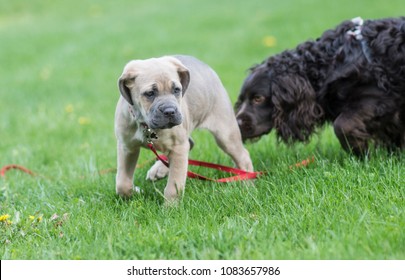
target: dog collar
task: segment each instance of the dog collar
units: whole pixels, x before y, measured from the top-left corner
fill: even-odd
[[[147,143],[150,144],[152,144],[154,140],[157,140],[158,138],[157,133],[148,127],[148,126],[145,122],[141,122],[140,124],[143,128],[143,134]],[[136,119],[135,112],[134,112],[132,107],[130,106],[128,106],[129,111],[132,116]]]
[[[144,129],[143,132],[144,138],[145,136],[146,141],[148,144],[152,144],[154,142],[152,141],[158,140],[158,137],[156,132],[149,128],[147,124],[143,122],[142,121],[141,125]]]

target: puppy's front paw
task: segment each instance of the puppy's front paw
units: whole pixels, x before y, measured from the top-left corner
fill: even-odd
[[[160,179],[161,179],[167,176],[169,172],[169,168],[165,166],[162,162],[158,161],[149,169],[149,170],[147,173],[146,179],[153,181]]]
[[[138,194],[142,192],[141,188],[137,186],[133,185],[128,187],[128,186],[117,185],[116,188],[116,193],[121,197],[125,199],[131,198],[134,194]]]

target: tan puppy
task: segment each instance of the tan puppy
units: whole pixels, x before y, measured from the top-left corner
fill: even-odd
[[[128,197],[140,189],[133,186],[133,178],[135,168],[141,147],[145,147],[148,141],[152,140],[155,147],[168,156],[170,164],[169,169],[158,160],[147,173],[147,179],[154,180],[165,177],[168,173],[168,181],[164,191],[165,198],[170,202],[178,197],[184,190],[187,175],[188,157],[190,146],[189,138],[192,131],[197,128],[204,128],[209,130],[214,136],[220,148],[230,155],[238,168],[248,171],[254,171],[248,151],[243,147],[241,137],[232,106],[226,91],[216,73],[208,66],[195,58],[188,56],[168,56],[164,57],[130,61],[125,67],[118,83],[121,95],[116,108],[115,121],[115,129],[118,153],[117,159],[116,192],[123,197]]]

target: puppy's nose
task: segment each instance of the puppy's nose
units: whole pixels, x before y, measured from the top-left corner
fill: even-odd
[[[173,107],[167,107],[162,109],[161,108],[162,113],[167,117],[171,117],[175,115],[177,111],[177,108]]]

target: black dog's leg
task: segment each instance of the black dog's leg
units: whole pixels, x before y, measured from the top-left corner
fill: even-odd
[[[358,157],[362,157],[366,155],[368,148],[368,140],[370,136],[367,132],[366,127],[361,117],[362,116],[354,116],[351,114],[341,114],[333,123],[335,133],[339,140],[342,146],[347,152],[352,153]]]
[[[369,140],[373,139],[376,133],[380,128],[379,122],[374,122],[378,112],[376,109],[381,103],[378,98],[370,97],[368,98],[359,98],[356,102],[352,101],[345,109],[335,120],[333,123],[335,133],[339,140],[342,146],[347,152],[352,153],[358,157],[362,157],[366,155],[368,151],[368,144]],[[362,96],[358,91],[355,95]],[[373,93],[369,89],[368,93]]]

